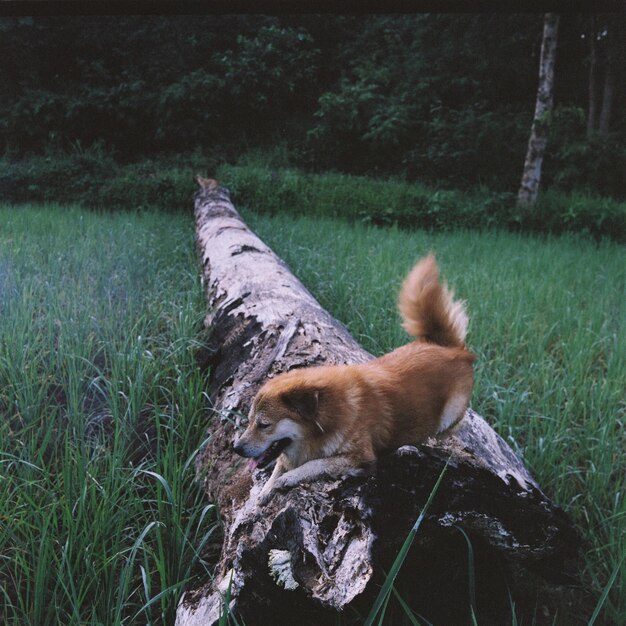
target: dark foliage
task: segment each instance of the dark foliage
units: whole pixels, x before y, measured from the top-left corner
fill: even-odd
[[[550,190],[541,195],[539,201],[529,210],[522,211],[516,206],[514,193],[496,192],[485,187],[464,191],[447,190],[397,179],[388,180],[334,173],[314,173],[250,163],[241,165],[218,165],[200,153],[120,165],[96,148],[69,155],[55,154],[23,160],[0,160],[0,197],[9,202],[53,202],[76,203],[96,210],[157,210],[169,212],[190,212],[197,185],[193,174],[208,165],[222,183],[229,187],[236,204],[255,212],[334,217],[376,226],[392,226],[408,229],[448,230],[462,228],[483,230],[492,228],[537,233],[579,233],[594,237],[626,242],[626,205],[622,202],[583,193],[566,193]]]
[[[622,202],[581,193],[545,192],[530,210],[522,210],[516,205],[514,193],[496,192],[483,188],[465,192],[439,189],[397,180],[379,180],[356,176],[336,174],[306,174],[291,170],[274,170],[251,166],[224,166],[219,170],[220,178],[228,183],[237,204],[260,212],[301,214],[338,217],[377,226],[395,226],[408,229],[419,228],[437,230],[447,230],[463,228],[479,230],[501,229],[519,232],[548,233],[552,234],[579,233],[598,239],[605,238],[626,242],[626,205]]]
[[[495,15],[267,16],[156,16],[0,18],[0,144],[10,156],[41,154],[50,149],[79,152],[96,144],[121,163],[154,157],[156,153],[202,151],[232,162],[242,153],[282,142],[290,146],[289,162],[309,170],[335,170],[351,174],[393,175],[455,188],[485,185],[499,192],[514,192],[518,184],[534,105],[542,16],[533,14]],[[602,66],[624,71],[624,50],[609,43],[621,16],[563,16],[556,71],[556,107],[546,161],[544,184],[569,191],[578,189],[625,198],[626,127],[623,86],[615,85],[609,131],[586,133],[587,83],[591,33],[603,55]]]

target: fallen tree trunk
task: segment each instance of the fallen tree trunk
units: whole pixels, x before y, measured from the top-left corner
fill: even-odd
[[[183,596],[177,614],[177,626],[216,625],[227,601],[232,612],[247,624],[333,624],[338,611],[344,610],[344,623],[362,623],[397,552],[420,513],[446,463],[445,475],[418,533],[397,583],[405,598],[422,616],[436,624],[469,624],[472,609],[481,624],[505,624],[511,620],[511,600],[523,610],[542,607],[542,616],[549,620],[560,600],[561,585],[570,584],[579,540],[564,513],[550,501],[516,455],[479,415],[470,409],[455,437],[414,447],[409,445],[379,460],[369,476],[321,480],[275,494],[266,506],[256,507],[255,498],[270,473],[266,470],[250,475],[245,462],[229,449],[238,427],[243,427],[253,395],[267,377],[292,368],[327,363],[355,363],[372,358],[317,302],[274,253],[242,221],[223,187],[207,186],[198,192],[195,203],[197,236],[209,312],[206,320],[212,352],[210,394],[216,411],[209,425],[209,440],[198,460],[198,472],[203,476],[208,495],[218,503],[224,523],[224,542],[214,581]]]

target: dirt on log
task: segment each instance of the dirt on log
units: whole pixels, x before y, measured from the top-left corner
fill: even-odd
[[[176,626],[209,626],[218,623],[225,605],[248,626],[274,624],[333,625],[340,610],[345,624],[362,624],[395,557],[447,462],[445,474],[395,585],[414,610],[433,624],[467,624],[473,610],[480,624],[510,624],[513,602],[518,613],[534,615],[535,623],[551,623],[558,606],[570,595],[565,589],[575,583],[574,573],[580,540],[563,511],[550,501],[513,451],[478,414],[469,409],[459,430],[450,439],[402,448],[380,459],[365,476],[320,480],[277,493],[261,508],[255,500],[270,471],[251,472],[230,448],[236,432],[244,426],[250,403],[260,385],[269,377],[293,368],[321,364],[364,362],[372,357],[353,340],[344,326],[328,314],[269,247],[248,228],[232,204],[227,189],[213,185],[202,187],[195,199],[196,232],[209,313],[206,318],[211,355],[210,395],[215,410],[208,427],[208,443],[198,458],[198,474],[202,476],[209,497],[218,503],[224,525],[224,541],[214,580],[184,594],[177,612]]]

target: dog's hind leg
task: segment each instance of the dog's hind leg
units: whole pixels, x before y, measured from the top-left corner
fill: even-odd
[[[457,425],[462,421],[469,403],[469,398],[467,394],[458,394],[453,396],[446,402],[440,418],[439,427],[436,436],[444,436],[452,433]]]

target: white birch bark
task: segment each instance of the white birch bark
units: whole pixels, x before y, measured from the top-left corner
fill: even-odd
[[[554,67],[555,67],[558,32],[559,16],[552,13],[546,13],[544,20],[543,36],[541,50],[539,72],[539,79],[535,109],[520,188],[518,194],[518,205],[525,206],[534,204],[537,198],[540,184],[543,159],[548,138],[549,116],[553,106]]]

